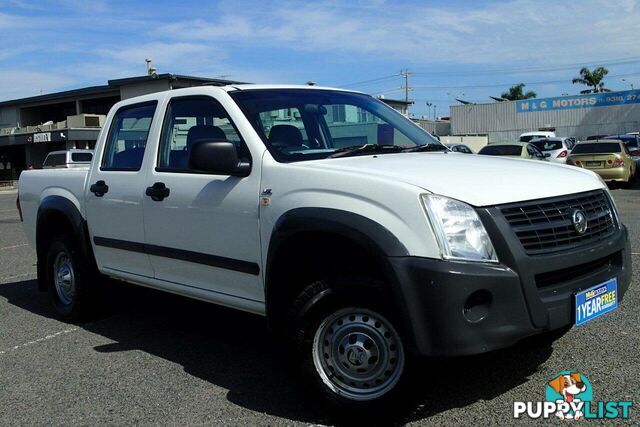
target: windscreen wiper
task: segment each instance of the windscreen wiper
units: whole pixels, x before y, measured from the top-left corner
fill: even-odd
[[[441,151],[448,152],[449,150],[447,147],[441,144],[431,143],[428,144],[420,145],[419,146],[406,148],[401,151],[406,152],[424,152]]]
[[[337,149],[334,153],[328,156],[328,158],[333,158],[354,156],[366,154],[374,154],[395,153],[403,151],[402,147],[395,145],[371,144],[367,144],[363,145],[358,145],[345,147]]]

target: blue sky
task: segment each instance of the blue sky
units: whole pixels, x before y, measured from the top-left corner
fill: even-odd
[[[324,85],[343,86],[389,97],[402,98],[400,70],[406,68],[412,73],[410,97],[417,102],[412,111],[417,115],[433,114],[425,102],[435,103],[438,115],[446,115],[456,96],[476,102],[490,102],[489,95],[498,95],[513,83],[524,82],[541,97],[576,93],[582,88],[569,82],[582,65],[606,65],[610,71],[606,86],[618,90],[630,88],[621,79],[640,85],[640,6],[636,0],[604,1],[517,0],[501,1],[450,0],[445,2],[372,0],[294,2],[290,1],[168,1],[72,0],[50,1],[0,0],[0,100],[105,83],[109,79],[145,74],[145,57],[153,58],[157,71],[210,77],[225,76],[231,79],[256,82],[301,83],[311,80]]]

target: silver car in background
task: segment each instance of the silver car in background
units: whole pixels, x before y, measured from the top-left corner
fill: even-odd
[[[550,137],[548,138],[540,138],[530,141],[530,143],[536,146],[550,161],[558,163],[566,164],[567,158],[571,152],[576,143],[576,139],[571,137]]]
[[[460,143],[447,143],[444,145],[451,150],[455,152],[457,152],[467,154],[475,154],[475,153],[471,148],[464,144]]]

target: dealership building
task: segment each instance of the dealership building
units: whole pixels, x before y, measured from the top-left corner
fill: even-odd
[[[487,135],[489,142],[510,141],[517,141],[519,135],[525,132],[540,130],[554,130],[557,136],[572,136],[583,139],[591,135],[608,135],[640,131],[640,90],[625,91],[545,98],[498,102],[483,104],[470,104],[451,106],[451,135]]]

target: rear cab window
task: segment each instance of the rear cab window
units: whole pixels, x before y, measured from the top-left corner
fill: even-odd
[[[90,153],[72,153],[71,156],[71,160],[74,162],[91,162],[92,160],[93,155]]]
[[[101,165],[101,170],[108,171],[139,171],[141,167],[148,136],[157,105],[156,101],[124,106],[117,111],[111,124],[104,149]]]

